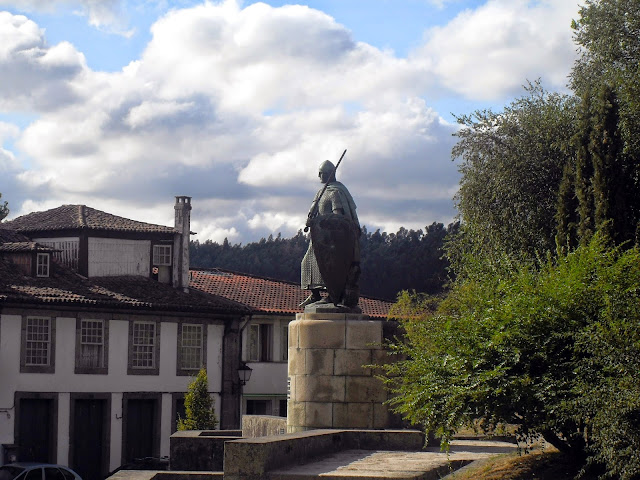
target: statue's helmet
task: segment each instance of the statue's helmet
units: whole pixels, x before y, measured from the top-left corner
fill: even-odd
[[[335,172],[335,168],[334,164],[330,161],[329,160],[325,160],[325,161],[321,163],[319,169],[319,173],[330,173],[330,174]]]

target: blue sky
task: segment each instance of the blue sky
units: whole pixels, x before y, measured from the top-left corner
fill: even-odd
[[[326,158],[337,158],[344,148],[349,149],[338,176],[349,188],[358,204],[359,218],[370,229],[423,228],[434,221],[449,222],[456,216],[453,199],[459,179],[456,164],[449,158],[456,128],[453,115],[488,107],[498,109],[523,92],[522,85],[538,77],[549,90],[564,91],[575,53],[569,25],[579,6],[567,0],[323,0],[296,3],[282,1],[104,0],[0,0],[0,181],[0,192],[11,208],[11,217],[75,202],[142,221],[172,224],[174,195],[192,195],[195,238],[246,243],[271,234],[291,235],[301,228],[317,183],[317,165]]]

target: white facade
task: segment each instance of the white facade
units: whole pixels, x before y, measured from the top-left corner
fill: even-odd
[[[89,258],[88,271],[88,277],[114,276],[131,275],[148,277],[150,273],[150,268],[151,262],[150,258],[151,244],[150,240],[132,240],[105,238],[89,237],[88,242],[88,254]]]
[[[156,322],[160,329],[158,374],[130,374],[130,322],[143,319],[140,315],[129,318],[110,319],[104,314],[99,315],[108,325],[108,374],[76,374],[78,356],[76,351],[78,318],[94,318],[91,313],[78,313],[75,317],[46,312],[54,326],[53,371],[49,373],[25,373],[20,361],[24,356],[24,318],[30,315],[6,314],[0,315],[0,445],[16,444],[15,431],[19,399],[22,394],[45,393],[56,400],[57,411],[52,413],[57,419],[54,462],[69,465],[72,432],[71,403],[77,394],[92,394],[109,400],[108,445],[105,449],[108,453],[108,470],[112,471],[123,463],[122,446],[124,436],[123,411],[125,396],[137,393],[153,394],[161,400],[158,406],[159,422],[159,456],[169,456],[169,439],[175,420],[176,396],[186,391],[191,377],[177,374],[179,318],[171,317],[164,318],[148,316],[145,320]],[[201,322],[206,332],[205,356],[210,390],[215,393],[216,411],[220,413],[220,395],[222,380],[222,344],[224,329],[223,323],[212,319],[190,320],[188,322]],[[0,454],[0,465],[4,461]],[[39,317],[44,314],[35,312]]]
[[[293,320],[293,316],[253,315],[250,323],[245,327],[242,337],[242,358],[253,371],[250,380],[243,388],[243,398],[242,413],[247,414],[260,414],[280,416],[286,416],[287,383],[288,365],[288,323]],[[263,351],[265,346],[268,351]]]
[[[54,253],[54,258],[64,264],[75,270],[78,270],[79,246],[79,237],[60,237],[55,239],[47,238],[34,238],[33,241],[54,248],[59,251]]]

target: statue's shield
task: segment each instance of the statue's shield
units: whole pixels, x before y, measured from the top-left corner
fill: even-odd
[[[315,217],[310,226],[312,245],[320,272],[332,300],[337,303],[342,301],[349,271],[355,256],[355,243],[357,239],[357,234],[353,222],[346,216],[335,214],[328,214]]]

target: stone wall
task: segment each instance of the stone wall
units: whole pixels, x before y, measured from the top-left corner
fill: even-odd
[[[307,313],[297,315],[297,319],[289,325],[289,390],[287,428],[289,433],[318,428],[361,428],[380,429],[401,427],[401,423],[395,415],[391,415],[385,403],[389,396],[382,383],[366,365],[381,364],[390,360],[382,345],[385,332],[386,320],[371,320],[360,314]]]
[[[286,433],[287,425],[287,421],[286,417],[259,415],[243,415],[242,420],[242,436],[245,438],[253,438],[274,435],[281,435]]]
[[[295,464],[302,464],[339,451],[355,449],[362,450],[419,451],[424,447],[424,432],[406,430],[402,431],[392,430],[314,430],[284,435],[230,441],[225,444],[225,480],[261,480],[267,478],[269,471]]]
[[[229,430],[231,431],[220,430],[202,431],[195,430],[191,431],[178,431],[171,435],[170,440],[170,470],[195,471],[223,471],[223,465],[225,442],[231,440],[236,440],[242,438],[242,432],[238,430]]]

